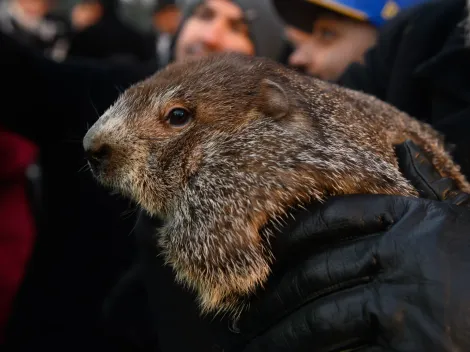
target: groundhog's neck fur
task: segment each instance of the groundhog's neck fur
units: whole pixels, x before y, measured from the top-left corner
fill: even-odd
[[[204,309],[236,308],[240,297],[231,297],[235,293],[249,293],[266,280],[272,259],[265,236],[260,236],[259,230],[270,221],[276,223],[276,218],[286,215],[292,206],[323,199],[328,195],[349,193],[415,194],[413,190],[401,176],[397,169],[392,167],[394,160],[373,152],[366,145],[342,144],[334,132],[320,136],[311,131],[303,133],[289,130],[270,122],[259,120],[236,132],[228,132],[213,138],[209,132],[201,135],[201,150],[197,152],[205,156],[195,177],[189,180],[183,191],[175,196],[165,217],[169,220],[160,233],[160,244],[168,261],[175,269],[178,279],[197,289],[200,294],[201,304]]]
[[[293,207],[333,195],[360,193],[392,194],[414,196],[416,192],[399,172],[392,145],[410,138],[434,156],[434,163],[443,175],[454,177],[462,189],[470,190],[463,177],[443,149],[438,135],[428,126],[414,120],[390,106],[367,95],[301,76],[270,61],[229,54],[173,65],[127,90],[90,130],[85,138],[85,146],[88,150],[106,145],[110,152],[105,164],[95,167],[94,173],[100,181],[131,197],[151,213],[165,218],[165,226],[159,231],[158,241],[168,264],[172,266],[179,281],[196,290],[203,311],[240,313],[245,298],[266,281],[274,259],[269,248],[269,232],[259,233],[268,223],[275,223]],[[191,112],[191,122],[176,128],[168,123],[167,114],[176,106]]]

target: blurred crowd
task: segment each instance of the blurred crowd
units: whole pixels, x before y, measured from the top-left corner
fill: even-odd
[[[58,7],[60,1],[47,0],[39,1],[14,1],[2,0],[0,14],[0,22],[2,31],[31,48],[41,52],[47,57],[59,62],[72,57],[80,57],[114,61],[135,62],[150,60],[156,60],[160,51],[164,55],[168,50],[165,46],[168,37],[175,34],[180,18],[180,11],[173,1],[156,3],[151,10],[151,28],[143,30],[132,23],[128,23],[122,13],[119,1],[97,0],[85,0],[72,3],[65,7]]]
[[[191,295],[175,284],[170,270],[156,260],[162,260],[149,249],[155,224],[134,205],[99,186],[85,167],[81,140],[87,129],[115,100],[124,89],[171,63],[193,57],[231,51],[270,58],[305,74],[372,94],[431,124],[445,135],[452,147],[453,154],[466,175],[470,175],[468,128],[470,99],[468,82],[468,20],[465,0],[326,1],[318,0],[83,0],[70,1],[47,0],[0,0],[0,71],[7,93],[2,95],[0,118],[0,350],[31,351],[38,349],[53,351],[82,351],[86,348],[129,351],[216,351],[207,323],[199,317]],[[150,284],[147,276],[155,278]]]

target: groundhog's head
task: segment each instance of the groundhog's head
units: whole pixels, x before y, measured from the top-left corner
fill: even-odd
[[[260,116],[268,116],[273,119],[280,119],[288,114],[289,105],[287,96],[279,84],[267,79],[271,75],[276,75],[275,68],[265,62],[231,54],[215,56],[181,64],[174,64],[126,90],[89,130],[84,139],[84,147],[93,173],[102,184],[113,188],[132,198],[152,214],[166,217],[172,205],[171,200],[179,196],[182,190],[198,172],[199,165],[207,156],[202,155],[203,146],[213,142],[219,135],[228,136]],[[277,78],[282,81],[282,74]]]
[[[231,54],[224,54],[172,65],[126,90],[92,127],[84,137],[84,145],[93,173],[100,182],[133,199],[150,213],[165,219],[165,226],[159,230],[159,242],[167,262],[174,268],[177,279],[196,290],[203,310],[210,311],[224,310],[239,311],[240,298],[248,296],[266,280],[273,259],[268,242],[271,234],[265,232],[266,224],[278,221],[292,206],[337,193],[367,193],[410,194],[414,191],[399,174],[393,152],[383,130],[392,126],[389,118],[380,118],[380,111],[371,114],[367,122],[364,104],[353,104],[353,97],[328,84],[301,76],[270,61]],[[376,124],[386,121],[383,129]]]

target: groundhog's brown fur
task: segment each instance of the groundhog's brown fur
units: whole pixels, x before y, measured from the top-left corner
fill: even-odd
[[[266,240],[267,234],[258,232],[266,224],[286,215],[290,207],[341,194],[366,193],[414,196],[418,194],[399,171],[393,146],[409,138],[432,154],[434,164],[444,176],[452,176],[463,191],[470,191],[469,185],[445,151],[440,136],[429,126],[415,120],[387,104],[367,95],[303,76],[268,60],[231,54],[225,54],[172,65],[128,89],[88,132],[84,142],[86,149],[96,149],[106,145],[110,153],[105,165],[93,170],[99,181],[134,199],[151,214],[164,218],[165,226],[159,231],[158,241],[168,264],[172,266],[179,281],[196,290],[203,312],[225,311],[235,314],[240,311],[243,299],[266,281],[273,258]],[[182,128],[171,127],[165,117],[172,107],[183,107],[192,114],[192,121]]]

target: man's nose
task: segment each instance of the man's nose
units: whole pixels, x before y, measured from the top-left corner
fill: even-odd
[[[203,31],[202,36],[203,40],[206,45],[211,48],[217,48],[221,47],[223,43],[222,42],[223,32],[224,30],[223,25],[224,24],[219,21],[214,21]]]
[[[314,55],[305,44],[296,48],[290,55],[288,60],[290,65],[294,67],[302,69],[306,71],[311,70],[314,66]]]

